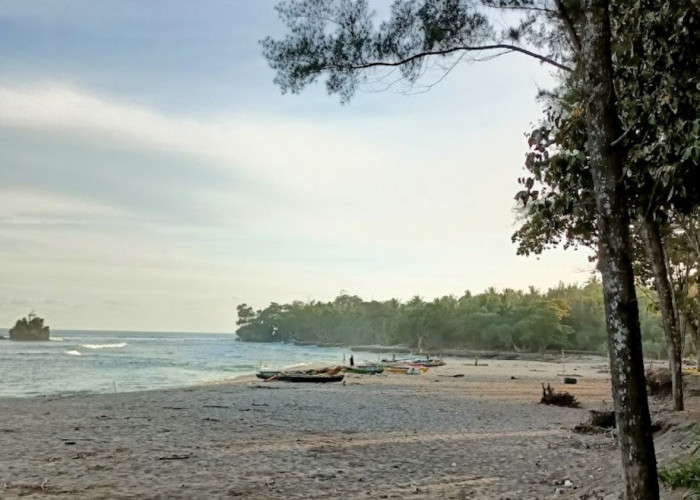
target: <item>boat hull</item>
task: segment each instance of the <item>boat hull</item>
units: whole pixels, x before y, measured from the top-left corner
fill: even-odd
[[[340,382],[344,379],[344,374],[334,375],[318,375],[298,373],[300,374],[283,373],[274,377],[273,380],[300,383],[325,383]]]
[[[385,370],[383,366],[356,366],[352,367],[348,367],[344,368],[345,373],[364,374],[376,374],[381,373]]]

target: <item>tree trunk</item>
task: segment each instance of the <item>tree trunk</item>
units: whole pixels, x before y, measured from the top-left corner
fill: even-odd
[[[695,347],[696,353],[696,369],[700,372],[700,330],[694,322],[688,320],[687,324]]]
[[[694,327],[694,340],[696,352],[696,370],[700,372],[700,329],[696,327]]]
[[[625,496],[628,500],[658,500],[659,494],[655,455],[645,383],[639,320],[632,267],[629,228],[629,213],[622,186],[618,181],[622,176],[621,160],[618,149],[612,145],[621,134],[621,127],[617,116],[616,99],[612,78],[610,18],[608,0],[587,0],[584,4],[585,19],[581,59],[586,95],[586,125],[588,136],[587,147],[596,200],[599,238],[599,259],[603,280],[613,394],[626,489]]]
[[[698,269],[698,280],[696,286],[697,301],[698,301],[696,313],[695,318],[696,318],[696,322],[691,321],[692,325],[692,330],[690,330],[694,332],[694,340],[696,351],[696,369],[700,372],[700,269]]]
[[[642,233],[647,254],[652,267],[656,289],[659,297],[659,302],[666,340],[667,353],[672,383],[672,395],[675,410],[680,411],[684,410],[682,375],[682,339],[677,319],[672,286],[670,281],[658,223],[651,220],[644,220]]]
[[[700,330],[696,324],[693,318],[694,317],[686,308],[682,308],[680,312],[682,316],[684,327],[685,325],[685,331],[690,333],[690,337],[692,340],[696,350],[696,369],[700,370]]]

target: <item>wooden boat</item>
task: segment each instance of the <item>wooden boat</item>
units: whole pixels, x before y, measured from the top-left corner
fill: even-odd
[[[412,364],[419,365],[427,367],[433,367],[444,366],[446,363],[442,360],[438,358],[432,359],[429,358],[425,359],[415,359],[410,362]]]
[[[276,376],[280,374],[282,372],[278,371],[261,370],[257,374],[256,372],[256,377],[262,379],[268,379]]]
[[[274,380],[289,382],[316,383],[324,383],[339,382],[343,380],[345,374],[322,374],[299,372],[283,372],[271,378]]]
[[[373,374],[382,373],[384,370],[384,366],[380,365],[360,365],[356,366],[345,367],[344,370],[346,373],[367,374]]]
[[[301,371],[302,370],[286,371],[260,370],[255,377],[270,381],[304,382],[317,383],[339,382],[343,380],[344,376],[341,365],[317,369]]]
[[[413,375],[416,375],[424,373],[428,371],[428,367],[416,365],[395,365],[384,368],[386,372],[393,373]]]
[[[381,364],[386,367],[387,366],[395,365],[410,362],[411,358],[400,358],[392,357],[391,359],[385,358],[380,360],[380,364]]]
[[[399,364],[404,365],[418,365],[422,366],[433,367],[442,366],[446,364],[442,359],[438,358],[433,358],[429,357],[419,358],[410,357],[404,358],[400,358],[392,357],[391,359],[385,358],[380,361],[383,366],[387,366]]]

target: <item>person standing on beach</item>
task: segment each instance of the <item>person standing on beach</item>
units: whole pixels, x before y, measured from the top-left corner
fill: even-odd
[[[349,359],[350,366],[353,367],[354,365],[354,358],[352,354],[351,355]]]

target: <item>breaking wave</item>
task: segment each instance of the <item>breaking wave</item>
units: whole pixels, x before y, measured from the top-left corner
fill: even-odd
[[[98,344],[82,344],[81,347],[89,349],[95,349],[116,348],[122,348],[126,346],[127,344],[126,342],[122,342],[120,343]]]
[[[65,351],[65,354],[79,356],[83,355],[79,352],[80,351],[75,350],[69,350]]]

